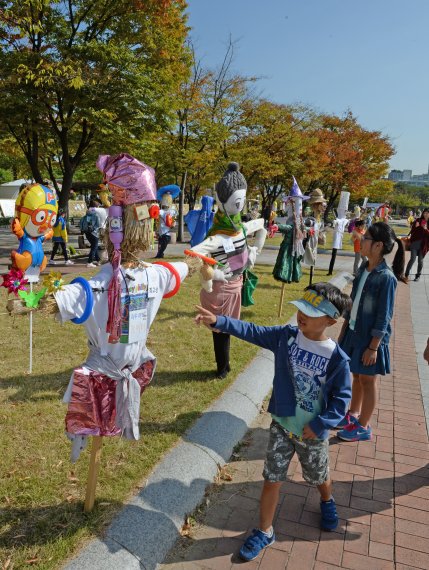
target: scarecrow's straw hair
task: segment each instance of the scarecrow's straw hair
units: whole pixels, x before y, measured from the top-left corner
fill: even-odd
[[[153,241],[153,220],[150,218],[140,221],[136,219],[135,212],[135,207],[142,204],[132,204],[124,207],[123,216],[123,226],[124,238],[120,247],[122,254],[122,259],[121,263],[134,262],[139,251],[148,251]],[[111,259],[113,252],[113,245],[110,239],[108,230],[106,231],[105,238],[105,243],[107,248],[109,259]],[[149,208],[151,204],[146,202],[146,204]]]

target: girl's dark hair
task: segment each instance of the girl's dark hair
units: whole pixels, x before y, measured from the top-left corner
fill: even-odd
[[[352,301],[349,295],[345,294],[337,287],[329,283],[323,282],[320,282],[313,284],[306,287],[305,290],[314,290],[317,294],[322,296],[334,305],[341,315],[346,311],[350,311],[352,306]]]
[[[363,220],[356,220],[355,223],[355,227],[360,227],[365,225],[365,221]]]
[[[420,217],[420,219],[424,217],[423,216],[425,212],[429,212],[429,208],[424,208]]]
[[[406,282],[404,275],[405,257],[405,252],[403,242],[397,237],[395,233],[389,225],[383,222],[376,222],[370,226],[367,230],[373,240],[384,243],[382,253],[384,255],[392,252],[395,242],[399,246],[392,262],[392,270],[396,278],[401,281]]]

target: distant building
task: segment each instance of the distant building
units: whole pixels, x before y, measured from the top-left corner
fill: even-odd
[[[388,179],[393,181],[395,182],[398,182],[403,180],[403,171],[399,170],[392,170],[389,172]]]
[[[395,182],[400,182],[402,183],[420,187],[429,186],[429,168],[427,173],[416,175],[412,175],[412,170],[408,169],[404,170],[398,170],[394,169],[389,172],[388,179]]]

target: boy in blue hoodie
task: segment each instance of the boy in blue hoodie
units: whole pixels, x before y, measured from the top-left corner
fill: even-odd
[[[298,327],[287,325],[266,327],[223,316],[218,316],[198,306],[197,324],[203,323],[210,328],[232,335],[272,351],[275,357],[275,370],[272,394],[268,409],[272,416],[267,454],[263,472],[264,485],[260,501],[260,524],[245,541],[240,551],[240,557],[247,561],[252,560],[266,547],[276,541],[272,525],[282,483],[286,478],[290,461],[296,451],[302,467],[303,478],[309,483],[317,486],[321,496],[321,528],[332,532],[338,525],[338,518],[335,502],[332,496],[332,482],[329,475],[329,461],[328,440],[329,430],[335,427],[345,416],[351,396],[351,383],[348,357],[335,342],[326,335],[325,329],[334,324],[345,311],[350,310],[351,300],[336,287],[328,283],[318,283],[306,288],[302,299],[290,302],[298,308],[297,317]]]

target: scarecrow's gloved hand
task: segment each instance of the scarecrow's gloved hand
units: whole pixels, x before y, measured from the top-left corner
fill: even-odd
[[[233,275],[230,267],[228,263],[227,263],[222,267],[218,267],[214,270],[213,279],[217,281],[226,281],[232,277]]]
[[[253,267],[255,265],[256,259],[258,252],[258,248],[255,246],[249,246],[248,248],[248,252],[249,260],[248,265],[249,267]]]

